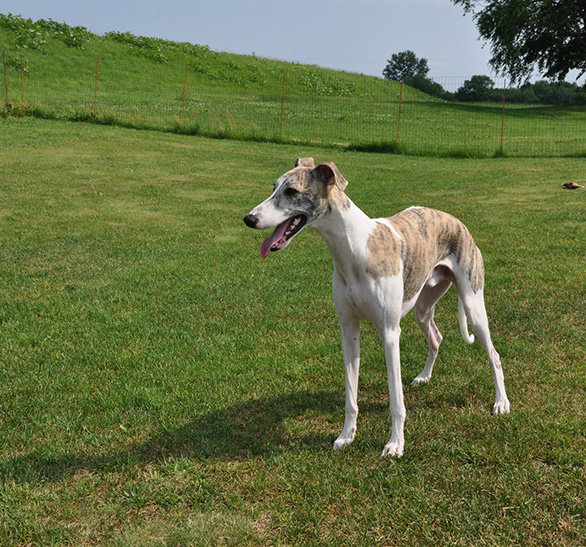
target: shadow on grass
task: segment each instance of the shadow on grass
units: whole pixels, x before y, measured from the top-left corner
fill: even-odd
[[[329,449],[334,438],[328,427],[322,428],[332,414],[342,412],[344,407],[343,393],[301,391],[282,396],[248,401],[205,415],[182,427],[165,432],[140,445],[114,453],[101,455],[68,454],[55,457],[38,452],[16,457],[0,466],[0,481],[31,482],[57,481],[66,476],[82,472],[98,472],[119,470],[140,463],[155,463],[171,458],[187,458],[224,460],[263,457],[286,450],[314,450]],[[304,425],[300,434],[292,433],[284,422],[289,419],[302,421]],[[364,405],[363,411],[383,412],[386,406],[381,400],[381,404]]]

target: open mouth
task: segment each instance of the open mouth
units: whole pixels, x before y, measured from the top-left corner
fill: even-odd
[[[306,222],[306,216],[300,215],[291,218],[278,225],[273,232],[271,236],[264,240],[261,246],[260,252],[262,257],[266,258],[270,252],[274,252],[283,249],[288,243],[291,238],[302,229]]]

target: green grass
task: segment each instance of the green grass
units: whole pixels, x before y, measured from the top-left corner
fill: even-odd
[[[0,121],[0,535],[1,545],[197,546],[202,545],[577,545],[586,535],[585,469],[586,439],[584,345],[586,302],[584,192],[562,190],[561,182],[583,178],[583,161],[572,159],[431,159],[201,138],[80,123],[11,118]],[[453,290],[439,305],[436,318],[444,337],[436,373],[430,385],[416,390],[408,385],[424,364],[427,346],[410,315],[402,323],[402,365],[407,411],[405,456],[399,460],[379,457],[390,427],[383,349],[372,326],[363,327],[358,432],[355,442],[340,453],[330,449],[343,424],[344,384],[338,325],[331,298],[331,260],[322,240],[312,231],[303,232],[287,249],[262,261],[258,249],[265,234],[247,229],[240,219],[271,191],[273,181],[300,155],[335,161],[349,180],[348,195],[371,216],[388,215],[412,204],[434,206],[455,214],[469,226],[484,255],[487,273],[486,297],[495,345],[501,354],[512,411],[508,416],[490,416],[494,393],[487,361],[478,343],[467,347],[459,336]]]
[[[459,157],[490,157],[504,153],[510,156],[586,156],[586,107],[507,106],[502,143],[502,106],[497,104],[457,104],[436,99],[408,86],[403,86],[400,125],[399,120],[400,87],[398,82],[388,82],[378,78],[270,59],[211,51],[207,47],[118,34],[99,36],[88,33],[72,47],[69,35],[46,31],[38,22],[19,30],[23,22],[9,26],[0,18],[0,52],[6,52],[10,110],[14,115],[31,114],[43,117],[73,120],[94,120],[100,123],[243,140],[297,143],[417,155]],[[281,104],[284,74],[286,78],[284,108]],[[95,82],[97,58],[99,59],[97,93]]]

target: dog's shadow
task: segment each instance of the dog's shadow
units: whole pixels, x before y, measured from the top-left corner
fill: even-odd
[[[96,455],[69,454],[53,457],[37,452],[15,457],[0,466],[0,481],[29,482],[56,481],[67,475],[74,475],[80,472],[98,472],[112,470],[130,463],[156,463],[172,458],[188,458],[225,460],[261,457],[283,450],[297,449],[302,450],[330,449],[334,436],[329,430],[330,417],[343,409],[343,393],[302,391],[280,396],[246,401],[224,409],[210,412],[181,427],[159,434],[139,445],[110,454]],[[287,425],[288,420],[300,420],[305,424],[292,434]],[[305,425],[307,421],[316,423],[315,427]]]

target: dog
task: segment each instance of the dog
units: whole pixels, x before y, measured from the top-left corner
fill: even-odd
[[[383,342],[388,378],[392,427],[390,440],[384,447],[382,454],[401,457],[404,450],[404,422],[406,414],[401,377],[399,344],[401,320],[413,307],[417,324],[427,337],[429,351],[425,367],[411,384],[418,385],[429,382],[442,337],[434,321],[434,306],[453,283],[458,290],[458,313],[461,335],[468,344],[475,340],[468,332],[467,321],[486,350],[492,371],[496,394],[493,414],[509,413],[510,404],[506,394],[500,357],[491,340],[483,293],[484,283],[484,268],[481,254],[466,226],[450,214],[429,208],[411,207],[389,218],[371,219],[344,194],[348,183],[333,161],[315,166],[313,158],[297,158],[294,168],[279,177],[270,196],[242,219],[248,227],[258,229],[275,228],[272,234],[261,244],[261,257],[266,258],[270,253],[282,250],[306,227],[314,228],[324,239],[334,261],[333,284],[333,298],[341,329],[343,358],[345,366],[345,418],[342,431],[334,443],[335,451],[354,441],[358,413],[357,394],[360,357],[360,320],[368,320],[374,324]]]

